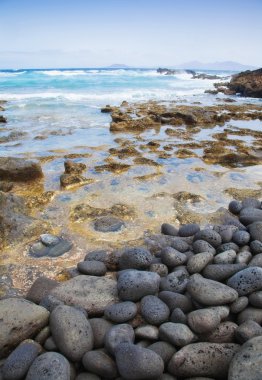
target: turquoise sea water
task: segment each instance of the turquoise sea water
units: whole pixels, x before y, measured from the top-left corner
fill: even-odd
[[[151,99],[167,101],[172,100],[191,102],[198,101],[208,104],[213,102],[214,96],[203,93],[206,89],[210,89],[217,80],[192,79],[192,75],[182,71],[175,75],[168,76],[157,73],[155,69],[94,69],[65,69],[0,71],[0,99],[7,100],[5,115],[9,121],[6,126],[1,125],[0,137],[6,137],[12,131],[24,132],[24,135],[19,137],[19,144],[16,139],[0,145],[1,155],[22,155],[30,151],[36,155],[45,155],[47,150],[64,149],[71,149],[84,143],[92,147],[112,143],[112,137],[108,131],[109,115],[101,114],[100,108],[107,104],[118,105],[124,100],[131,102],[143,101]],[[232,74],[232,72],[211,72],[223,78]]]

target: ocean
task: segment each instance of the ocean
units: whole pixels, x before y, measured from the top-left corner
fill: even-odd
[[[110,119],[109,115],[101,114],[100,108],[107,104],[118,105],[124,100],[131,102],[137,102],[151,100],[165,101],[172,100],[191,102],[200,101],[204,104],[212,104],[214,96],[204,93],[205,90],[213,88],[213,83],[219,80],[192,79],[192,75],[181,70],[177,75],[165,75],[157,73],[156,69],[117,69],[91,68],[87,69],[0,70],[0,99],[7,100],[5,115],[8,120],[8,125],[0,131],[0,138],[7,136],[10,130],[24,132],[24,135],[17,146],[17,141],[11,141],[1,146],[1,155],[22,155],[30,152],[38,156],[45,155],[47,151],[62,148],[70,150],[77,146],[81,145],[84,139],[91,147],[112,142],[112,137],[107,129]],[[215,72],[204,71],[205,73],[220,76],[222,82],[224,77],[231,76],[232,72],[219,71]],[[45,133],[45,139],[38,138]]]

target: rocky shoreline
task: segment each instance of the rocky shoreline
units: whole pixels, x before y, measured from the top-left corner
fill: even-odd
[[[35,281],[25,297],[5,297],[0,300],[0,327],[1,377],[5,380],[17,379],[36,380],[138,379],[188,379],[255,380],[261,377],[262,333],[262,202],[254,198],[247,198],[242,201],[231,201],[225,223],[208,225],[202,228],[195,223],[181,225],[177,228],[167,223],[162,224],[160,234],[145,240],[142,246],[130,246],[111,252],[104,250],[88,252],[82,261],[68,271],[70,279],[61,283],[41,276]],[[41,238],[46,245],[60,244],[60,239],[44,234]]]
[[[12,157],[0,157],[0,245],[3,261],[0,268],[0,380],[56,380],[138,379],[258,380],[262,375],[259,357],[262,353],[262,210],[262,183],[257,181],[255,189],[234,187],[217,187],[225,196],[234,198],[228,209],[220,208],[215,212],[196,212],[207,203],[208,194],[200,195],[195,189],[195,178],[201,181],[208,165],[213,167],[214,188],[218,186],[223,167],[241,181],[240,170],[262,164],[262,133],[256,126],[262,119],[262,105],[248,103],[238,104],[234,97],[217,99],[212,106],[199,103],[187,104],[178,101],[133,103],[123,102],[119,107],[108,105],[100,110],[111,116],[110,133],[115,136],[114,145],[105,147],[97,160],[90,152],[75,153],[61,152],[59,168],[55,173],[55,186],[46,189],[46,163],[58,160],[55,156],[43,157],[39,160],[24,159]],[[99,189],[106,194],[108,182],[99,182],[98,177],[113,173],[110,184],[117,184],[121,180],[139,183],[144,192],[155,179],[159,178],[159,189],[146,197],[123,203],[120,194],[110,202],[101,203],[98,194]],[[176,169],[165,169],[178,182],[179,160],[197,160],[188,175],[190,185],[182,183],[178,190],[171,181],[168,193],[163,186],[167,180],[163,175],[166,163],[175,160]],[[165,216],[161,229],[147,225],[142,230],[136,220],[140,217],[143,202],[149,202],[151,208],[145,212],[155,218],[154,201],[159,203],[158,208]],[[217,90],[229,95],[237,93],[250,94],[244,87],[246,74],[254,80],[261,74],[259,70],[234,77],[230,83],[238,83],[235,88],[219,83]],[[11,132],[0,140],[4,144],[24,138],[23,132]],[[65,201],[77,194],[88,194],[89,198],[77,198],[66,206]],[[252,128],[238,127],[238,122],[252,123]],[[168,69],[160,69],[162,75],[176,75]],[[190,71],[195,79],[218,79],[200,76]],[[257,91],[257,85],[252,82],[248,90]],[[6,126],[7,119],[0,115],[0,123]],[[0,111],[4,111],[5,101],[0,101]],[[53,212],[58,214],[55,219],[49,219]],[[64,227],[66,223],[70,223],[72,231]],[[82,242],[78,232],[84,230]],[[165,138],[152,138],[155,134]],[[97,250],[90,249],[91,243]]]

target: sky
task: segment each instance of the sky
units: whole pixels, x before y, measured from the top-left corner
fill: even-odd
[[[0,49],[0,68],[92,67],[106,66],[117,63],[140,67],[175,66],[184,62],[196,60],[204,62],[225,61],[236,61],[246,65],[262,66],[262,0],[0,0],[0,34],[1,38]]]

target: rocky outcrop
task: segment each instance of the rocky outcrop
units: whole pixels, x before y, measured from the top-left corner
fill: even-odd
[[[1,115],[0,116],[0,123],[6,123],[7,121],[5,117]]]
[[[43,230],[47,228],[47,224],[41,220],[34,218],[29,215],[29,211],[25,203],[24,199],[20,197],[13,194],[7,194],[0,191],[0,207],[1,211],[0,218],[0,247],[19,241],[23,240],[25,238],[30,238],[40,234]]]
[[[257,98],[262,98],[262,68],[260,68],[260,69],[252,71],[247,70],[249,71],[242,72],[234,76],[233,77],[228,85],[229,90],[233,91],[235,93],[239,93],[243,96]]]
[[[157,73],[158,73],[166,75],[173,75],[180,74],[185,72],[186,73],[194,75],[192,76],[196,75],[195,71],[187,69],[183,70],[172,69],[164,68],[159,68],[157,69]]]
[[[23,182],[37,179],[43,177],[43,174],[41,166],[37,161],[29,160],[24,160],[20,158],[10,157],[0,157],[0,180],[22,181]]]
[[[62,188],[64,188],[68,189],[73,187],[86,185],[91,183],[94,182],[93,179],[89,179],[81,175],[82,172],[86,170],[86,165],[82,163],[78,163],[70,160],[66,160],[64,163],[65,171],[60,177],[60,183]]]

